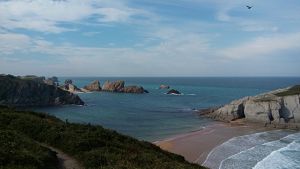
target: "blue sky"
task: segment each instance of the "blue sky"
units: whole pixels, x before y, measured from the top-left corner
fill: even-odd
[[[22,75],[27,74],[67,76],[300,76],[300,0],[232,0],[228,1],[218,0],[83,0],[0,0],[0,73]],[[254,6],[251,10],[246,9],[246,5]]]

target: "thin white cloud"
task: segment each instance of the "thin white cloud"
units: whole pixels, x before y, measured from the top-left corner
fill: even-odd
[[[183,70],[180,74],[184,75],[193,70],[199,69],[197,62],[202,64],[206,63],[204,56],[208,56],[209,44],[208,39],[200,34],[187,32],[183,30],[171,28],[166,28],[162,29],[158,29],[151,37],[160,38],[160,43],[151,46],[131,48],[109,47],[110,48],[76,46],[71,44],[68,45],[52,43],[40,38],[31,38],[23,45],[30,44],[30,48],[15,49],[15,53],[24,52],[48,57],[47,61],[29,57],[29,56],[20,58],[15,54],[9,55],[13,58],[18,58],[18,62],[24,63],[23,67],[31,67],[24,61],[31,60],[43,64],[47,62],[48,66],[45,67],[54,66],[58,70],[67,74],[72,72],[76,74],[84,74],[95,73],[109,75],[114,75],[118,74],[123,75],[140,75],[144,74],[153,75],[165,74],[163,75],[174,74],[179,70]],[[6,64],[16,64],[8,57],[4,58],[2,57],[3,62],[6,61]],[[53,61],[58,57],[62,60],[60,62],[50,63],[49,59]],[[65,65],[72,65],[67,70]],[[92,69],[86,69],[87,64]],[[0,71],[4,72],[4,68],[0,68]],[[15,46],[12,42],[9,46]],[[191,65],[187,68],[186,68],[187,64]],[[1,56],[2,51],[0,51],[0,60]],[[165,32],[169,32],[167,36]],[[202,65],[201,69],[205,67]]]
[[[43,32],[48,32],[57,33],[65,31],[72,30],[72,29],[61,26],[62,23],[73,23],[81,21],[90,18],[96,18],[96,21],[101,22],[125,22],[130,20],[133,16],[138,15],[147,15],[147,12],[141,10],[130,8],[122,1],[117,0],[113,1],[103,0],[84,0],[86,1],[78,0],[64,1],[42,0],[13,0],[9,1],[0,1],[0,23],[1,27],[12,30],[12,29],[21,28],[25,29],[38,31]]]
[[[15,52],[16,51],[25,50],[30,47],[31,43],[31,38],[28,36],[23,34],[7,33],[0,33],[0,53],[5,54],[10,54]]]
[[[267,36],[257,37],[250,41],[243,44],[232,47],[222,50],[219,53],[220,56],[223,56],[227,58],[236,59],[247,58],[260,57],[271,56],[276,53],[279,52],[291,50],[296,49],[300,49],[300,32],[296,32],[298,33],[280,34],[276,34],[271,36]]]

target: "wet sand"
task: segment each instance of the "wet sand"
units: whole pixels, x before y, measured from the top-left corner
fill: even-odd
[[[267,129],[261,126],[251,124],[229,124],[220,122],[216,122],[216,123],[205,128],[201,130],[197,131],[176,136],[172,138],[160,141],[155,142],[153,143],[157,145],[163,149],[173,153],[178,154],[184,156],[187,161],[194,163],[201,164],[205,161],[207,156],[212,149],[217,146],[225,142],[231,138],[238,136],[250,134],[267,130]]]

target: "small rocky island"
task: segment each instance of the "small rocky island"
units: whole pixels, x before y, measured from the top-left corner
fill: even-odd
[[[43,82],[49,85],[53,85],[58,87],[63,90],[73,93],[78,93],[97,92],[106,92],[125,93],[133,93],[137,94],[150,93],[141,86],[134,85],[130,86],[125,86],[125,81],[121,80],[110,82],[111,81],[107,81],[103,84],[102,88],[99,81],[97,80],[92,81],[90,84],[88,84],[82,88],[77,87],[73,82],[71,79],[67,79],[63,85],[58,85],[60,84],[53,82],[49,77],[47,80],[43,80]]]
[[[101,83],[97,80],[94,81],[89,84],[83,87],[85,88],[81,89],[84,91],[94,92],[95,90],[97,92],[102,90],[100,84]]]
[[[177,90],[173,89],[172,89],[168,91],[167,94],[180,95],[182,93]]]
[[[41,77],[37,78],[33,76],[31,77],[25,76],[27,77],[18,77],[10,75],[0,75],[0,105],[11,106],[46,106],[63,105],[67,104],[84,105],[84,102],[76,95],[72,93],[66,91],[59,88],[55,85],[49,85],[44,82],[45,78]]]
[[[251,122],[264,124],[266,126],[270,126],[282,128],[289,128],[300,129],[300,85],[295,86],[286,88],[273,91],[255,96],[249,97],[245,97],[241,99],[233,101],[231,103],[218,108],[213,108],[204,110],[200,112],[200,114],[219,120],[227,122],[233,122],[240,119],[244,120],[246,122]]]
[[[146,93],[150,93],[142,87],[140,86],[125,86],[125,81],[120,80],[118,81],[113,82],[107,81],[105,82],[102,88],[103,91],[113,92],[124,93],[135,93],[139,94]]]

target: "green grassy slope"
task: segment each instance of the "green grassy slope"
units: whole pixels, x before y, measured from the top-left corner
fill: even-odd
[[[40,113],[28,112],[18,112],[11,109],[4,108],[0,108],[0,130],[6,132],[11,131],[21,133],[18,137],[26,139],[28,143],[34,144],[33,140],[48,144],[52,146],[60,149],[77,159],[82,165],[88,169],[201,169],[203,167],[186,162],[183,157],[161,150],[160,148],[150,143],[139,141],[133,138],[119,134],[116,132],[111,130],[105,129],[100,126],[66,123],[52,116]],[[6,141],[2,141],[1,144],[6,144]],[[22,151],[18,153],[22,156]],[[41,168],[38,164],[36,168]]]
[[[57,163],[58,163],[55,152],[53,152],[37,144],[33,140],[22,134],[12,130],[4,130],[0,129],[0,168],[3,169],[42,169],[40,168],[47,169],[56,169]]]
[[[292,87],[286,91],[281,92],[274,94],[277,96],[284,96],[295,95],[299,95],[300,93],[300,85],[296,85]]]

